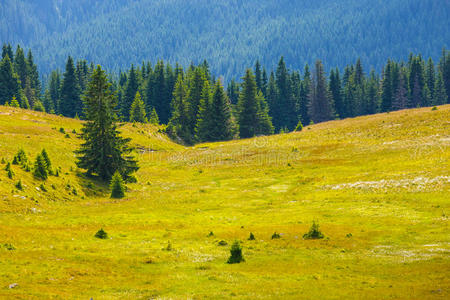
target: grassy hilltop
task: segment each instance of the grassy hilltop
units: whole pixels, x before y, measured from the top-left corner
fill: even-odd
[[[107,186],[86,178],[76,167],[73,152],[81,142],[75,134],[81,130],[81,121],[31,111],[0,107],[0,158],[10,162],[21,147],[32,160],[45,147],[54,167],[61,167],[60,177],[51,176],[45,183],[35,179],[32,174],[13,164],[14,178],[8,179],[5,162],[0,165],[0,299],[224,299],[361,299],[444,299],[450,297],[449,174],[450,104],[434,110],[423,108],[324,123],[306,127],[302,132],[250,139],[185,147],[173,143],[154,126],[125,124],[122,128],[123,135],[132,138],[141,167],[137,174],[138,183],[129,184],[126,199],[110,200]],[[226,264],[233,240],[240,240],[246,262],[233,265]],[[313,220],[317,221],[325,238],[320,240],[305,240],[301,237],[309,230]],[[93,236],[102,227],[108,234],[108,240],[97,239]],[[14,186],[20,179],[23,185],[23,192]],[[281,239],[270,239],[274,231],[281,235]],[[252,231],[256,240],[247,240]],[[219,246],[220,241],[228,242],[226,246]]]

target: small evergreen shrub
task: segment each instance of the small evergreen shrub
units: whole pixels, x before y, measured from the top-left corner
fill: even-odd
[[[14,95],[13,97],[9,105],[9,106],[17,108],[20,108],[20,105],[18,101]]]
[[[95,235],[96,238],[103,239],[107,239],[108,237],[108,235],[103,229],[102,227]]]
[[[23,191],[23,185],[21,180],[20,180],[15,184],[17,185],[15,185],[18,190]]]
[[[6,171],[10,171],[11,169],[11,164],[12,163],[8,162],[5,168]]]
[[[352,233],[348,233],[346,236],[347,238],[351,238],[352,237]]]
[[[3,243],[3,247],[7,250],[10,251],[16,250],[16,249],[13,245],[9,243],[5,243],[4,245]]]
[[[70,136],[67,132],[65,135],[65,138],[70,138]]]
[[[166,247],[164,248],[163,249],[163,250],[168,251],[172,251],[173,247],[172,249],[172,245],[170,241],[168,241],[168,243]]]
[[[47,190],[45,186],[43,185],[45,184],[40,184],[40,188],[43,192],[47,192]]]
[[[235,241],[232,245],[230,250],[230,254],[231,254],[227,262],[229,264],[234,264],[242,262],[246,261],[245,260],[242,254],[242,248],[239,242],[237,241]]]
[[[253,233],[250,233],[250,235],[248,239],[249,240],[255,240],[255,237]]]
[[[59,130],[59,132],[65,134],[66,133],[64,128],[62,126]]]
[[[111,190],[111,198],[114,198],[119,199],[124,197],[125,195],[125,186],[122,177],[119,172],[117,172],[113,175],[110,186]]]
[[[78,193],[75,187],[73,187],[72,192],[73,195],[77,196],[78,194]]]
[[[438,109],[436,106],[435,106],[430,110],[435,111]]]
[[[207,237],[211,237],[215,235],[214,234],[211,230],[210,232],[207,236]]]
[[[223,240],[222,240],[220,241],[219,241],[218,245],[221,246],[225,246],[229,244],[225,241]]]
[[[19,150],[16,154],[13,159],[12,164],[17,165],[21,165],[24,169],[28,163],[28,158],[24,150],[23,149],[19,149]]]
[[[319,224],[314,221],[308,233],[306,233],[303,235],[303,239],[320,239],[324,238],[324,236],[321,232],[319,228]]]
[[[1,160],[2,165],[3,164],[7,163],[6,162],[6,161],[3,157]]]
[[[13,172],[10,168],[7,173],[8,178],[11,179],[14,177],[14,173]]]
[[[33,106],[33,110],[36,111],[41,112],[45,112],[45,109],[41,101],[37,100],[34,104]]]
[[[295,129],[296,132],[302,131],[303,129],[303,123],[302,125],[301,121],[299,121]]]
[[[280,239],[281,237],[281,235],[279,233],[275,232],[274,233],[271,238],[272,239]]]

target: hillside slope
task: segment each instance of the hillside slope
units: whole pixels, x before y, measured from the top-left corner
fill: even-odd
[[[229,0],[224,1],[182,0],[164,0],[62,1],[51,0],[39,1],[39,6],[32,0],[7,0],[0,4],[0,42],[20,43],[32,49],[44,74],[57,67],[62,68],[68,55],[98,63],[111,70],[127,69],[130,63],[140,64],[144,60],[164,59],[187,66],[192,62],[197,63],[206,58],[210,63],[212,70],[217,76],[224,75],[226,79],[242,76],[243,68],[252,66],[257,58],[268,68],[274,67],[283,54],[289,67],[302,69],[305,63],[313,64],[316,59],[323,60],[327,68],[344,66],[355,61],[360,56],[367,70],[374,66],[379,71],[387,58],[405,59],[409,52],[419,53],[437,60],[442,48],[448,46],[450,21],[450,5],[449,1],[419,0],[333,0],[307,1],[273,0],[251,1]]]
[[[60,177],[51,177],[45,184],[49,192],[37,191],[41,182],[14,165],[15,178],[9,179],[4,171],[0,171],[0,298],[28,299],[57,298],[131,299],[174,298],[298,299],[300,295],[309,299],[363,298],[372,299],[400,298],[421,299],[448,298],[450,282],[448,271],[450,260],[449,216],[450,104],[434,110],[423,108],[324,123],[307,127],[302,132],[219,143],[203,144],[188,148],[174,144],[152,127],[124,125],[123,131],[140,149],[136,154],[139,159],[138,183],[130,184],[126,199],[118,201],[109,200],[107,187],[84,178],[75,167],[73,151],[80,142],[71,131],[80,131],[81,122],[46,114],[0,107],[0,157],[9,161],[21,146],[32,159],[45,146],[55,166],[62,166]],[[241,240],[246,263],[228,266],[229,246],[219,246],[219,240],[230,244],[236,239]],[[322,240],[303,240],[303,236],[314,220],[318,221],[326,238]],[[99,241],[93,234],[103,227],[111,238]],[[21,192],[13,186],[21,178],[25,189]],[[247,241],[250,231],[257,237],[255,241]],[[281,233],[281,239],[270,239],[274,232]],[[58,131],[62,126],[71,138]]]

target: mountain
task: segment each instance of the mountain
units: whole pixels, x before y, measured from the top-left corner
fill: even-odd
[[[254,1],[232,0],[209,1],[201,0],[83,0],[79,1],[59,0],[1,0],[0,5],[0,42],[18,43],[33,50],[41,70],[46,73],[57,67],[62,67],[69,54],[101,64],[111,70],[125,69],[132,63],[138,64],[145,60],[155,61],[162,59],[187,65],[207,59],[214,73],[228,78],[241,76],[244,67],[253,65],[258,58],[265,65],[272,68],[283,54],[290,68],[302,68],[305,63],[312,63],[317,59],[322,59],[327,67],[342,67],[360,57],[366,66],[380,69],[387,58],[404,59],[405,53],[414,52],[437,59],[443,46],[447,46],[450,39],[450,1],[420,0],[297,0],[266,0]]]

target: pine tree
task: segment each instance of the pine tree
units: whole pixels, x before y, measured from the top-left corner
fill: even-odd
[[[392,107],[392,103],[393,93],[392,86],[391,67],[391,63],[389,60],[384,70],[382,82],[382,89],[380,111],[382,112],[386,112],[391,111]]]
[[[407,96],[406,82],[405,75],[401,74],[398,86],[396,92],[395,90],[393,105],[392,103],[392,108],[395,110],[400,110],[409,107],[409,100]]]
[[[52,164],[47,152],[46,151],[44,148],[41,152],[41,155],[45,162],[47,172],[49,175],[53,175]]]
[[[53,71],[50,76],[49,89],[50,96],[53,108],[54,108],[55,113],[59,114],[60,112],[61,114],[60,107],[60,96],[61,80],[60,73],[57,71]]]
[[[115,172],[119,172],[125,180],[129,179],[131,174],[138,170],[137,161],[129,154],[133,149],[128,146],[130,139],[121,137],[116,125],[117,121],[117,117],[114,112],[114,108],[116,103],[115,95],[110,91],[111,84],[108,80],[105,73],[99,65],[93,72],[85,93],[84,102],[85,109],[84,113],[87,121],[83,125],[81,137],[84,141],[80,149],[76,151],[77,159],[76,163],[78,167],[86,170],[89,175],[96,174],[104,180],[109,180]]]
[[[17,75],[14,71],[10,58],[7,54],[0,62],[0,104],[2,105],[11,100],[15,96],[19,101],[22,100],[20,92],[20,81]]]
[[[331,70],[330,77],[329,88],[334,104],[336,112],[336,113],[340,118],[344,117],[345,113],[344,110],[345,108],[343,104],[342,97],[342,86],[339,71],[337,67],[335,70]]]
[[[34,169],[33,173],[34,177],[38,178],[39,179],[45,180],[48,178],[48,174],[46,162],[42,155],[43,154],[38,154],[35,161]]]
[[[259,60],[257,60],[255,66],[254,71],[255,75],[255,79],[258,91],[263,91],[263,83],[261,67]]]
[[[147,122],[145,109],[145,105],[143,101],[139,92],[137,92],[134,99],[133,103],[132,103],[129,115],[129,121],[132,122],[136,122],[145,123]]]
[[[227,89],[227,93],[228,97],[230,100],[231,104],[237,104],[239,96],[239,84],[232,78],[228,85]]]
[[[14,56],[13,51],[11,45],[9,44],[3,44],[2,51],[2,58],[3,60],[6,56],[10,56],[9,57],[13,62]]]
[[[123,116],[125,120],[130,120],[130,115],[131,107],[139,88],[137,74],[133,64],[130,70],[127,83],[122,101],[122,116]]]
[[[191,132],[191,136],[195,134],[195,129],[199,107],[200,102],[202,95],[203,87],[206,83],[207,79],[205,73],[204,68],[200,67],[196,67],[191,74],[188,74],[189,77],[188,82],[187,106],[186,108],[188,116],[188,120],[189,130]]]
[[[119,199],[124,197],[125,195],[125,190],[126,188],[121,175],[119,172],[115,172],[111,180],[110,186],[111,192],[111,198]]]
[[[309,97],[310,101],[309,106],[309,113],[311,120],[315,123],[327,121],[333,119],[333,110],[331,101],[326,81],[325,74],[321,61],[317,61],[316,64],[312,87]]]
[[[169,89],[165,87],[167,83],[164,74],[164,65],[163,61],[158,61],[156,65],[153,73],[148,79],[146,87],[146,103],[149,109],[154,107],[158,115],[162,124],[167,124],[170,118],[171,100],[172,94],[169,99],[167,93]]]
[[[153,108],[151,111],[151,113],[149,117],[149,123],[154,125],[158,125],[160,124],[159,122],[159,118],[155,109]]]
[[[372,70],[370,74],[370,77],[367,83],[368,86],[366,90],[367,90],[367,100],[368,104],[367,111],[368,114],[374,114],[376,113],[380,103],[379,90],[379,82],[374,70]]]
[[[172,116],[169,122],[167,130],[169,134],[176,138],[180,139],[184,142],[188,144],[193,144],[193,137],[190,132],[189,127],[189,120],[187,112],[187,99],[187,89],[186,85],[180,73],[175,86],[173,94],[172,107]]]
[[[44,112],[46,111],[44,106],[41,101],[37,100],[36,100],[33,105],[33,110],[35,111]]]
[[[221,81],[217,79],[212,96],[211,107],[211,126],[209,132],[210,137],[211,135],[211,141],[216,141],[229,140],[233,138],[233,132],[231,114],[231,106],[227,97],[224,91]]]
[[[212,120],[211,97],[211,91],[210,87],[209,82],[205,82],[202,93],[202,96],[200,101],[197,119],[196,128],[195,130],[196,132],[195,136],[197,141],[201,142],[210,141],[211,139],[210,131],[212,127]]]
[[[16,51],[16,53],[14,61],[14,69],[18,76],[21,84],[21,88],[25,90],[25,86],[28,75],[28,70],[27,63],[25,59],[25,55],[20,45],[18,45]]]
[[[273,126],[271,117],[269,115],[269,110],[268,105],[261,91],[258,91],[256,96],[257,104],[257,118],[256,135],[269,135],[274,133],[274,126]]]
[[[450,51],[449,51],[444,48],[442,51],[442,54],[439,65],[439,71],[442,75],[442,79],[445,87],[447,98],[447,99],[446,103],[450,103]]]
[[[17,108],[21,107],[20,106],[15,96],[13,96],[13,97],[10,104],[9,105],[9,106]]]
[[[295,102],[293,98],[292,91],[292,87],[289,74],[283,57],[280,58],[276,72],[276,83],[278,92],[278,96],[276,102],[277,110],[280,112],[275,116],[274,114],[273,121],[274,125],[277,130],[281,128],[286,126],[289,130],[293,130],[297,124],[298,119],[295,106]]]
[[[37,98],[39,98],[41,93],[41,85],[38,71],[37,66],[34,62],[34,59],[31,50],[29,50],[27,56],[27,61],[28,77],[30,80],[31,89],[33,90]]]
[[[49,90],[47,88],[44,93],[43,99],[43,103],[45,111],[49,113],[55,113],[55,111],[52,99],[51,100],[51,95]]]
[[[435,97],[434,96],[435,78],[435,75],[436,77],[434,63],[431,57],[428,60],[426,68],[425,80],[428,87],[430,91],[431,98]]]
[[[433,105],[442,105],[448,103],[448,96],[446,92],[442,73],[439,71],[436,78],[434,91]]]
[[[308,113],[309,101],[309,97],[308,97],[311,91],[311,76],[308,65],[306,65],[304,71],[303,81],[302,81],[300,89],[299,110],[299,117],[300,121],[304,124],[308,124],[310,123],[310,119]]]
[[[238,102],[238,114],[239,134],[241,138],[247,138],[255,136],[258,122],[257,121],[258,105],[256,97],[257,93],[257,89],[254,75],[250,69],[247,69],[245,76],[243,78],[242,88],[240,94]]]
[[[72,57],[69,56],[66,64],[66,68],[61,86],[60,97],[59,113],[65,116],[73,118],[76,115],[78,104],[81,100],[80,97],[80,93],[75,74],[75,68],[74,63]]]

